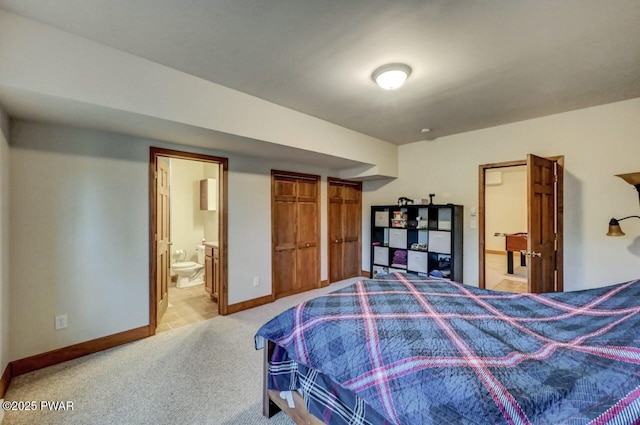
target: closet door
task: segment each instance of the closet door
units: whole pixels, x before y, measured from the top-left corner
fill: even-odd
[[[274,298],[290,295],[319,287],[319,210],[319,176],[313,176],[272,170],[272,291]]]
[[[329,208],[328,215],[329,227],[328,231],[329,249],[329,280],[333,282],[360,275],[361,255],[361,183],[332,178],[328,178],[328,194]]]
[[[343,261],[343,279],[359,276],[361,271],[361,215],[361,186],[359,183],[358,186],[346,185],[343,188],[343,198],[344,202],[343,206],[344,228]]]
[[[299,292],[317,288],[319,283],[319,239],[318,224],[319,220],[318,207],[318,181],[297,180],[298,193],[297,202],[297,249],[297,275],[296,288]]]
[[[296,201],[297,195],[297,189],[296,180],[281,177],[273,181],[272,226],[273,251],[272,253],[273,283],[275,295],[289,293],[293,291],[296,285],[297,253],[296,229],[297,207]]]
[[[329,245],[329,282],[335,282],[343,279],[344,274],[343,265],[344,243],[344,235],[343,224],[344,220],[343,213],[343,201],[342,194],[343,186],[329,181],[328,190],[328,222],[329,224],[328,229],[329,233],[328,237]]]

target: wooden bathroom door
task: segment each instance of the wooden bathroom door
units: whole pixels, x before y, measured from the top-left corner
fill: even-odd
[[[169,162],[164,158],[158,158],[156,170],[156,233],[155,237],[157,258],[156,263],[156,287],[157,319],[156,323],[160,323],[162,317],[168,306],[168,290],[170,261],[169,222]]]

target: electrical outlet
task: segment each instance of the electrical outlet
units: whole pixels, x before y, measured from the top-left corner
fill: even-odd
[[[255,287],[259,286],[259,277],[257,276],[256,275],[253,279],[253,286]]]
[[[55,330],[59,330],[67,328],[68,320],[67,314],[65,314],[61,315],[55,316]]]

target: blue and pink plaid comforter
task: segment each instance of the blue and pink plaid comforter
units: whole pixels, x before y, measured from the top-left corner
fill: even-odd
[[[395,273],[378,280],[365,280],[338,291],[306,302],[284,312],[263,326],[256,335],[278,344],[276,364],[298,363],[319,372],[355,394],[391,423],[407,425],[445,424],[640,424],[640,281],[583,291],[551,294],[511,294],[484,290],[445,280],[428,280]],[[271,386],[299,385],[284,373],[287,383]]]

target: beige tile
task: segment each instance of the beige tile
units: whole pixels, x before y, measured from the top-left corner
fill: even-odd
[[[180,327],[189,324],[212,318],[218,316],[218,304],[211,300],[209,295],[204,289],[204,285],[193,286],[195,287],[183,288],[169,287],[169,301],[172,306],[167,311],[160,322],[156,332],[161,332]]]
[[[172,329],[168,324],[164,323],[163,323],[157,326],[156,333],[159,333],[171,330]]]
[[[168,322],[167,325],[171,327],[173,329],[189,324],[190,323],[182,319],[179,319],[171,322]]]
[[[165,312],[161,320],[161,323],[167,323],[179,319],[179,317],[175,312],[175,310],[170,312],[169,311]]]

